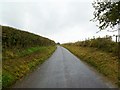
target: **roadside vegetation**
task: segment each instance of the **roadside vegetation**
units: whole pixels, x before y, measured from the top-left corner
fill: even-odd
[[[91,65],[92,66],[105,76],[114,83],[114,84],[119,85],[120,83],[118,79],[120,78],[119,75],[119,71],[118,67],[119,61],[117,51],[118,53],[118,47],[117,43],[113,42],[110,37],[106,37],[100,38],[100,37],[98,38],[84,41],[80,41],[75,43],[67,43],[63,45],[66,48],[74,54],[79,58],[84,61]]]
[[[93,39],[90,39],[83,41],[76,42],[75,45],[85,47],[91,47],[96,48],[103,51],[114,54],[114,55],[118,56],[118,43],[117,43],[113,41],[112,42],[112,37],[107,35],[106,36],[101,38],[102,37],[95,38],[94,36]]]
[[[22,79],[22,78],[33,70],[39,65],[41,64],[50,57],[55,50],[56,49],[55,42],[47,38],[24,31],[23,31],[13,28],[5,26],[2,26],[2,86],[3,88],[10,87],[18,80]]]

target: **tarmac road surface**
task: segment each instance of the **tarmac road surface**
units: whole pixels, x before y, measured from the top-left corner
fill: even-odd
[[[108,81],[104,80],[104,78],[98,73],[89,66],[83,62],[66,49],[58,45],[56,50],[51,57],[47,60],[34,71],[30,74],[28,75],[22,80],[16,83],[13,87],[14,88],[111,88],[113,87]]]

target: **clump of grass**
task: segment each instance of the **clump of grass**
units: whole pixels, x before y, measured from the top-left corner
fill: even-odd
[[[12,84],[14,81],[15,77],[12,75],[10,74],[12,73],[9,73],[5,70],[1,71],[5,74],[2,75],[2,81],[3,79],[2,83],[4,86],[5,87]]]
[[[117,85],[119,84],[118,79],[118,72],[119,74],[118,69],[118,61],[119,61],[117,56],[114,55],[110,53],[102,51],[98,49],[90,47],[84,47],[73,45],[69,45],[65,44],[67,45],[62,45],[66,48],[82,60],[86,62],[97,69],[98,71],[104,75],[115,84]]]

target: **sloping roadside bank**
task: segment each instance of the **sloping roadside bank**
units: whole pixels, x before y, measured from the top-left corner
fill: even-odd
[[[9,87],[14,84],[17,80],[19,80],[24,77],[30,72],[35,69],[38,65],[42,64],[46,59],[47,61],[47,58],[49,58],[55,50],[56,48],[56,46],[47,46],[45,47],[38,47],[40,48],[36,51],[32,52],[32,53],[25,56],[13,59],[5,60],[1,63],[3,63],[2,70],[2,86],[3,88],[8,87]]]
[[[56,45],[54,41],[48,38],[37,35],[33,33],[22,30],[17,29],[12,27],[6,26],[1,26],[2,28],[2,87],[4,88],[9,87],[15,83],[15,82],[23,77],[36,67],[38,64],[42,64],[47,58],[51,56],[51,54],[55,51],[56,47]]]
[[[82,60],[86,62],[93,67],[99,72],[101,73],[107,78],[111,81],[114,82],[112,83],[118,86],[119,85],[118,76],[118,72],[119,74],[118,69],[118,57],[115,56],[109,53],[102,51],[94,49],[96,48],[84,47],[73,45],[61,45],[64,47],[74,54],[75,55]]]

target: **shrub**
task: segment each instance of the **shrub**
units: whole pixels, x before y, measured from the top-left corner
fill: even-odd
[[[25,31],[23,31],[13,28],[5,26],[2,26],[2,45],[3,49],[11,49],[18,48],[16,49],[27,48],[37,46],[45,46],[54,45],[55,43],[55,42],[47,38],[39,36],[40,35],[36,35]]]
[[[115,42],[111,40],[113,39],[109,36],[105,36],[107,37],[99,38],[101,37],[94,39],[96,38],[92,39],[83,41],[81,41],[74,43],[75,45],[79,46],[88,47],[92,47],[100,49],[104,51],[110,52],[115,54],[116,56],[118,53],[118,44]]]

